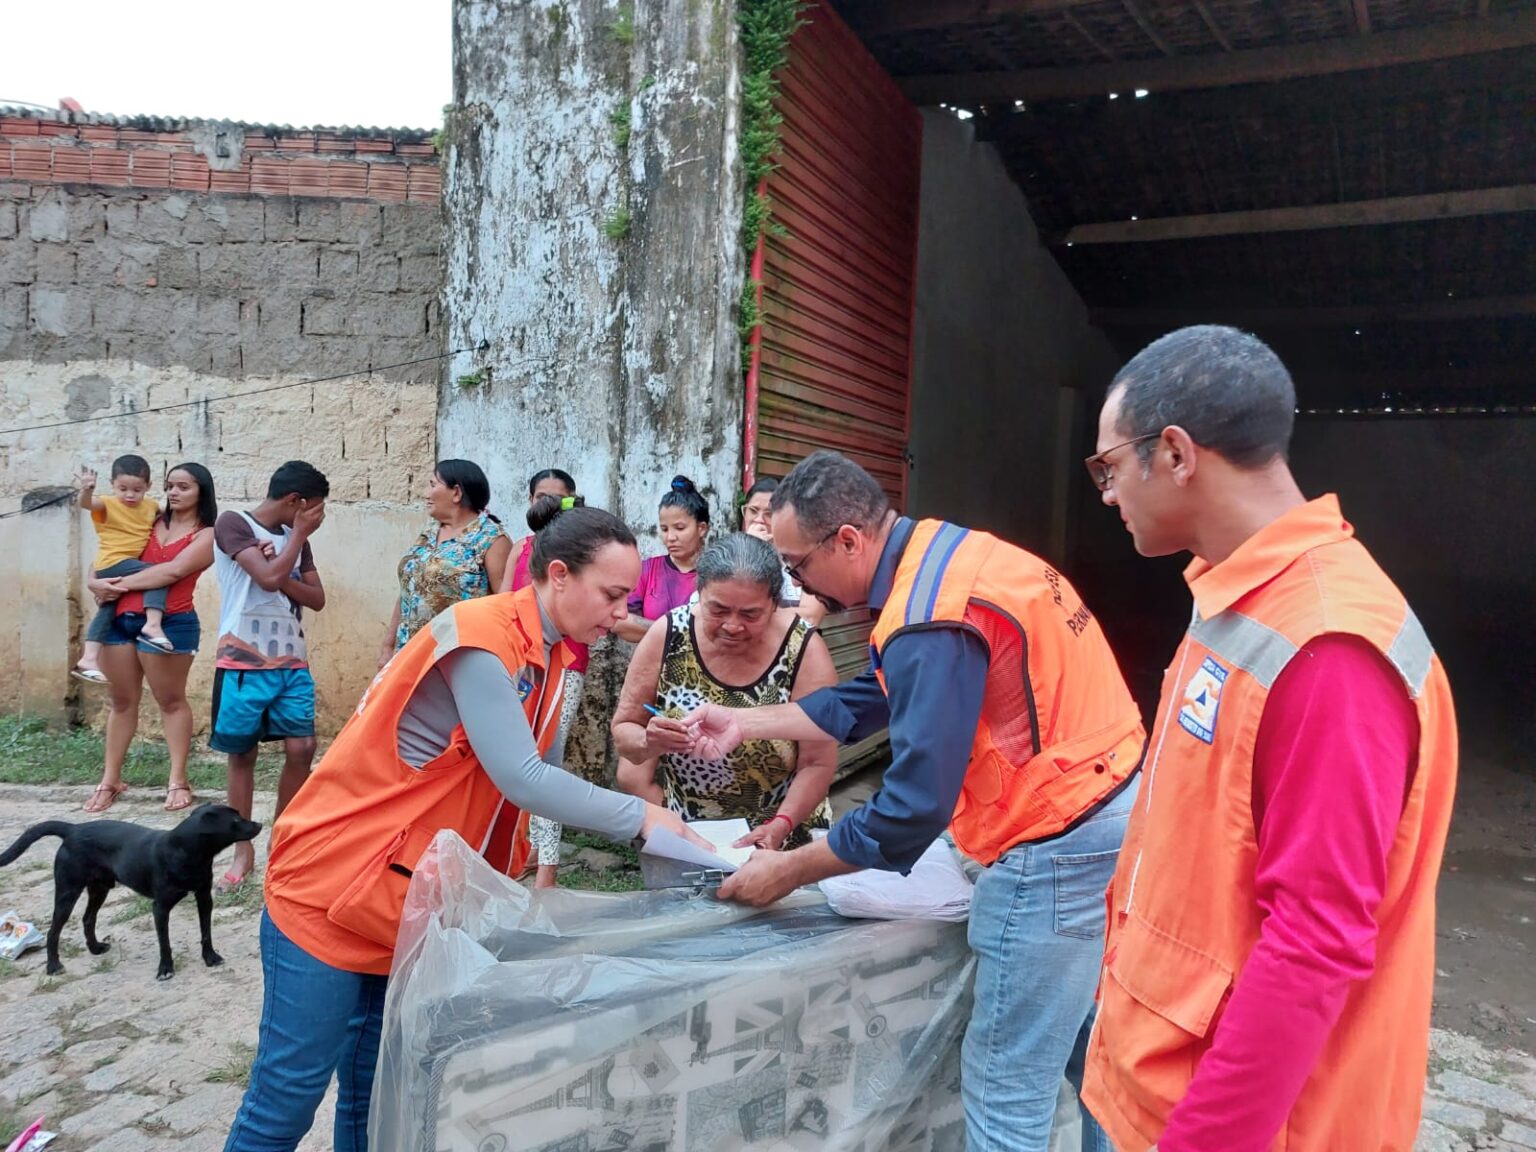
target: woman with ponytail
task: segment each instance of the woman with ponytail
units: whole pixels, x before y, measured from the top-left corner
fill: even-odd
[[[292,1151],[306,1135],[333,1076],[338,1080],[333,1145],[337,1152],[363,1152],[388,979],[409,878],[438,832],[450,829],[479,851],[490,866],[515,876],[523,865],[514,832],[522,811],[544,812],[622,842],[663,829],[706,847],[671,810],[579,781],[550,761],[571,639],[590,645],[622,619],[641,564],[632,533],[618,518],[593,507],[565,510],[536,536],[530,563],[531,584],[517,591],[456,602],[414,635],[375,678],[346,725],[274,826],[260,930],[265,992],[257,1050],[242,1103],[224,1152]]]
[[[531,532],[518,546],[515,562],[509,566],[501,591],[516,592],[531,582],[529,564],[536,536],[566,511],[585,506],[584,498],[574,493],[574,480],[560,469],[545,469],[530,480],[530,501],[526,519]],[[563,826],[558,822],[530,813],[525,826],[519,829],[519,836],[528,840],[536,866],[534,886],[540,888],[556,888]],[[564,671],[564,688],[556,738],[549,757],[552,763],[564,765],[565,749],[572,724],[579,708],[589,657],[587,645],[569,639],[565,642],[572,652],[571,664]]]

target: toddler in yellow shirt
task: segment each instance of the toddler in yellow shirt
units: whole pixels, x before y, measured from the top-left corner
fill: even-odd
[[[80,508],[89,510],[98,538],[98,551],[92,567],[97,578],[123,577],[151,566],[140,559],[161,509],[156,502],[146,498],[151,478],[149,463],[139,455],[127,454],[114,459],[111,468],[111,495],[96,496],[97,473],[84,467],[76,477]],[[116,613],[114,601],[100,606],[89,627],[84,651],[72,674],[91,683],[106,683],[97,663],[103,641],[109,636]],[[161,629],[168,590],[161,588],[143,592],[146,622],[137,639],[166,652],[174,652],[174,646]]]

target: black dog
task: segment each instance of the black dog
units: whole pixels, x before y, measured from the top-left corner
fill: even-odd
[[[32,826],[0,856],[0,866],[12,863],[42,836],[62,837],[54,862],[55,899],[53,918],[46,940],[47,974],[63,973],[58,953],[59,937],[82,891],[89,893],[82,923],[88,949],[94,956],[106,952],[111,945],[96,938],[96,917],[110,890],[119,882],[151,900],[160,956],[156,979],[165,980],[175,975],[168,934],[168,913],[190,892],[197,898],[203,962],[210,967],[223,963],[211,944],[212,875],[214,857],[235,843],[255,839],[262,825],[243,818],[232,807],[204,803],[170,831],[154,830],[123,821],[102,820],[79,823],[49,821]]]

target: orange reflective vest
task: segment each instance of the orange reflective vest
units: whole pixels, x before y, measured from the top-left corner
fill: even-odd
[[[1146,740],[1140,716],[1099,625],[1068,582],[1042,559],[993,536],[939,521],[922,521],[914,526],[899,560],[892,589],[872,634],[872,663],[884,686],[881,653],[894,636],[940,624],[965,626],[986,643],[989,659],[982,711],[971,749],[964,784],[950,826],[957,845],[972,858],[988,866],[1016,844],[1058,834],[1074,824],[1124,782],[1138,767]]]
[[[1416,706],[1421,735],[1413,777],[1389,858],[1373,975],[1355,987],[1272,1149],[1279,1152],[1411,1152],[1417,1132],[1425,1079],[1434,964],[1434,892],[1451,811],[1457,761],[1456,729],[1448,681],[1423,630],[1405,600],[1344,522],[1335,496],[1302,505],[1267,526],[1215,568],[1197,560],[1186,573],[1196,602],[1193,622],[1165,679],[1147,770],[1109,897],[1108,937],[1098,1016],[1087,1064],[1084,1100],[1121,1152],[1143,1152],[1157,1140],[1220,1026],[1223,1006],[1261,932],[1255,895],[1256,831],[1252,815],[1253,751],[1268,691],[1293,656],[1318,635],[1343,633],[1363,637],[1394,666]]]
[[[365,692],[355,712],[274,827],[265,884],[266,907],[278,929],[307,952],[331,966],[355,972],[388,974],[406,889],[419,857],[440,830],[451,828],[495,865],[515,874],[521,870],[528,846],[512,834],[521,814],[502,795],[482,769],[460,724],[443,753],[417,769],[398,756],[398,724],[419,682],[446,655],[460,648],[484,649],[508,667],[523,696],[524,713],[542,751],[549,749],[558,728],[563,669],[570,656],[563,642],[555,646],[545,669],[540,611],[531,586],[517,592],[464,601],[439,614],[395,655]]]

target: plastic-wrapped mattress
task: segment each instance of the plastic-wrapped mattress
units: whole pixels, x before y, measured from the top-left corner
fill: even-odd
[[[370,1148],[377,1152],[712,1152],[737,1149],[958,1151],[964,1148],[958,1050],[970,1008],[973,967],[962,923],[847,921],[831,913],[819,896],[800,894],[766,912],[753,912],[686,889],[617,894],[560,891],[535,895],[490,869],[457,837],[445,832],[423,859],[411,883],[386,1008],[381,1059],[373,1097]]]

